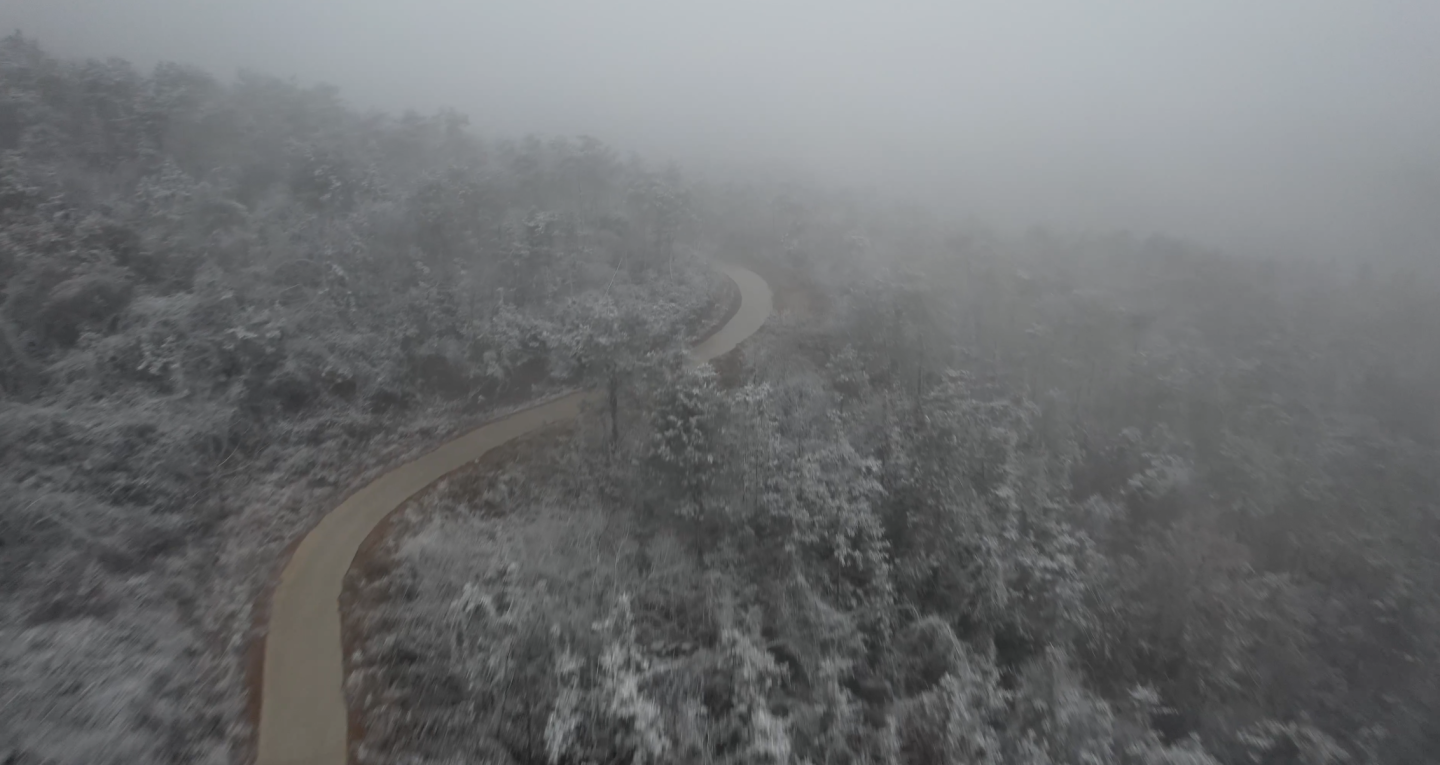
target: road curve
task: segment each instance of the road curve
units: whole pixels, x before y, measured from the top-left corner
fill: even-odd
[[[515,413],[475,429],[374,480],[331,511],[301,540],[282,572],[272,598],[263,665],[257,765],[344,765],[347,761],[347,711],[344,695],[339,600],[345,575],[362,542],[386,515],[424,488],[494,448],[547,425],[575,418],[584,402],[597,394],[577,392]],[[738,266],[721,264],[717,267],[738,285],[741,295],[740,309],[720,330],[691,351],[692,362],[703,363],[726,353],[760,328],[771,311],[771,289],[757,274]]]

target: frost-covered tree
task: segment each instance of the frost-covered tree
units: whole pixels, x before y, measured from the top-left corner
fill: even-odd
[[[674,372],[658,391],[650,415],[652,432],[648,455],[651,463],[663,481],[674,487],[678,502],[675,511],[682,516],[703,519],[713,508],[706,508],[707,491],[719,466],[719,439],[724,420],[724,400],[718,388],[714,371],[708,366],[682,367]]]
[[[0,509],[0,568],[7,580],[0,608],[42,642],[81,634],[80,622],[100,626],[48,675],[5,656],[0,681],[11,695],[0,719],[0,738],[21,760],[194,762],[245,746],[236,716],[249,607],[281,549],[384,449],[436,438],[478,416],[579,382],[568,339],[588,330],[575,304],[597,305],[614,296],[652,311],[607,328],[615,340],[639,327],[634,343],[589,342],[587,366],[629,369],[631,356],[680,341],[711,311],[712,277],[697,258],[674,257],[674,271],[619,269],[628,243],[612,231],[648,230],[655,215],[629,205],[617,191],[652,173],[641,161],[622,166],[599,142],[494,141],[471,132],[461,114],[359,114],[336,91],[247,72],[226,81],[174,63],[143,71],[121,61],[64,61],[17,33],[0,44],[0,488],[28,485],[18,510]],[[156,597],[131,597],[138,584]]]

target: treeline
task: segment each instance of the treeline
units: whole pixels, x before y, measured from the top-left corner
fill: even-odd
[[[639,349],[677,345],[707,322],[725,286],[705,268],[682,177],[620,156],[594,139],[506,140],[478,138],[460,114],[359,114],[333,91],[246,72],[226,82],[191,67],[164,63],[145,73],[122,61],[60,61],[18,33],[0,41],[0,467],[0,688],[0,759],[51,762],[197,762],[245,738],[241,676],[252,602],[285,546],[401,433],[428,427],[428,437],[552,389],[600,380],[605,352],[620,332]]]

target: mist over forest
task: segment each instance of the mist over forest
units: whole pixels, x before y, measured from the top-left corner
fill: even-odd
[[[1421,0],[1255,4],[1230,0],[1150,8],[1122,2],[910,2],[894,8],[865,1],[681,4],[644,0],[609,3],[309,2],[194,3],[183,0],[11,0],[0,13],[0,29],[23,28],[62,54],[124,57],[146,68],[165,59],[193,63],[224,77],[242,69],[336,85],[355,107],[393,110],[457,108],[488,134],[592,135],[621,150],[712,172],[751,173],[763,168],[918,201],[951,216],[972,216],[994,225],[1157,231],[1269,256],[1418,261],[1432,259],[1440,194],[1440,90],[1436,86],[1440,8]]]
[[[1440,743],[1440,121],[1440,6],[1422,2],[1150,5],[1089,3],[537,3],[110,0],[8,0],[0,8],[0,532],[0,763],[636,763],[1322,765],[1437,762]]]

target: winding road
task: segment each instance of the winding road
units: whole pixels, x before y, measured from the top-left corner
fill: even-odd
[[[301,540],[282,572],[273,595],[264,652],[257,765],[344,765],[347,761],[347,709],[343,691],[343,671],[339,601],[343,580],[360,546],[377,524],[406,500],[448,474],[505,443],[546,426],[577,417],[583,403],[597,399],[596,392],[581,391],[525,409],[475,429],[374,480],[331,511]],[[742,302],[736,314],[716,333],[690,351],[692,363],[705,363],[731,350],[761,327],[772,310],[771,289],[757,274],[738,266],[720,263],[717,267],[738,285]]]

